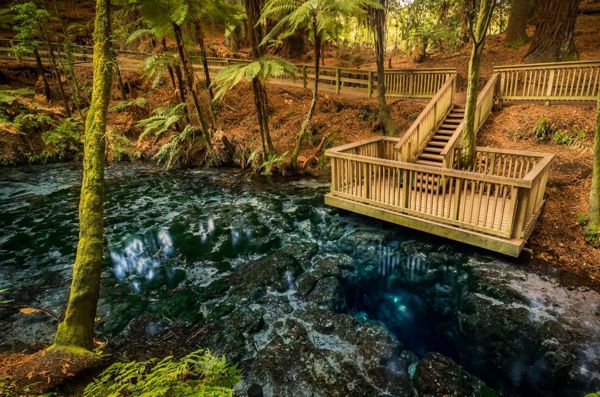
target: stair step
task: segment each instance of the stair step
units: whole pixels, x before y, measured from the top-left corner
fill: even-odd
[[[454,124],[458,125],[463,120],[453,119],[446,118],[443,124]]]
[[[446,124],[446,122],[440,126],[439,130],[447,130],[454,131],[457,129],[458,125],[459,124]]]
[[[441,148],[445,147],[446,143],[446,142],[437,141],[433,140],[432,139],[429,143],[430,146],[435,146]]]
[[[424,152],[426,152],[439,155],[441,152],[442,151],[442,147],[439,147],[429,146],[424,148]]]
[[[436,132],[436,134],[452,135],[457,130],[455,129],[438,129]]]
[[[417,159],[416,162],[417,164],[428,165],[428,166],[441,167],[442,163],[441,162],[437,162],[421,159]]]
[[[446,142],[450,140],[450,136],[438,135],[434,135],[431,141],[442,141]]]
[[[418,156],[418,157],[423,159],[442,162],[443,158],[442,156],[438,154],[422,153]]]

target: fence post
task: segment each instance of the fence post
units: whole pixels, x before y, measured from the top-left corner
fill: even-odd
[[[555,71],[555,69],[551,69],[550,71],[547,89],[545,94],[546,94],[547,99],[545,103],[546,106],[548,106],[550,102],[549,103],[549,98],[552,94],[554,81]]]
[[[368,98],[371,99],[372,97],[373,76],[373,71],[369,71],[368,74]]]
[[[303,88],[307,89],[307,66],[305,65],[303,65]]]
[[[339,95],[341,87],[340,82],[340,68],[336,68],[336,94],[338,94]]]

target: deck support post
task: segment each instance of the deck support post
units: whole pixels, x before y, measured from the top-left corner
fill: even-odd
[[[340,93],[341,85],[340,72],[340,68],[336,68],[336,94],[339,95]]]
[[[307,66],[305,65],[304,64],[302,69],[303,73],[303,88],[306,89],[307,87]]]
[[[371,99],[372,97],[373,78],[373,71],[369,71],[368,74],[368,98]]]

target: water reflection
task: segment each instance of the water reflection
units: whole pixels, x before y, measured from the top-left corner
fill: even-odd
[[[171,233],[167,229],[163,229],[158,232],[132,238],[125,243],[122,249],[118,250],[113,248],[110,252],[110,256],[113,266],[113,273],[118,280],[125,281],[129,281],[132,291],[136,293],[141,293],[142,281],[149,282],[154,281],[161,272],[160,270],[161,263],[171,257],[174,252],[174,245]],[[166,268],[164,270],[165,276],[172,281],[173,272]]]

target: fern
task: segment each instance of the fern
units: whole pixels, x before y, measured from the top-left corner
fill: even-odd
[[[153,112],[153,116],[141,120],[136,123],[136,126],[143,129],[143,130],[138,139],[140,141],[150,134],[153,134],[158,137],[173,127],[184,118],[187,104],[183,102],[176,105],[158,108]]]
[[[131,107],[136,107],[142,109],[146,107],[147,101],[144,97],[140,97],[129,100],[120,101],[109,110],[114,111],[121,111],[129,109]]]
[[[140,362],[116,363],[107,368],[96,380],[85,388],[83,397],[116,397],[124,395],[146,397],[176,396],[180,397],[193,396],[210,396],[219,397],[232,396],[233,392],[232,388],[240,380],[239,371],[236,366],[229,365],[224,357],[216,357],[203,350],[197,350],[178,360],[170,356],[159,361],[155,359]]]
[[[215,97],[215,101],[222,99],[226,93],[243,80],[251,80],[257,77],[264,81],[270,78],[286,74],[295,76],[296,70],[295,66],[279,57],[271,56],[265,56],[247,64],[243,64],[233,65],[223,69],[218,73],[214,80],[213,84],[216,88]]]
[[[154,159],[157,160],[159,164],[164,163],[166,169],[171,169],[175,164],[186,163],[189,159],[190,152],[197,140],[197,136],[201,136],[201,132],[195,127],[189,124],[188,123],[182,131],[175,132],[165,144],[161,146],[157,153],[154,155]]]

